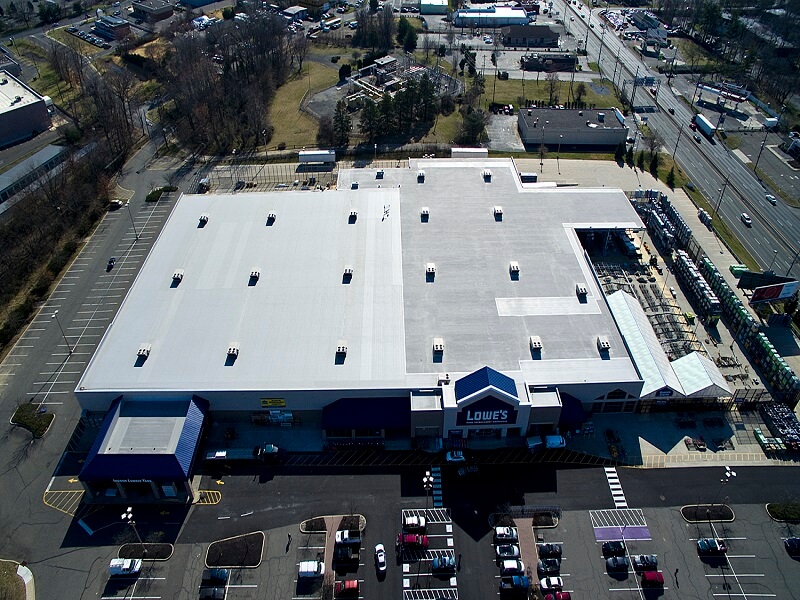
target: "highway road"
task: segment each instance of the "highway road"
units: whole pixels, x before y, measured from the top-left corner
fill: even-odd
[[[664,150],[673,154],[681,167],[715,207],[719,204],[719,214],[763,268],[771,267],[777,274],[788,274],[800,279],[800,214],[779,199],[775,207],[766,200],[767,190],[750,170],[720,142],[712,143],[702,135],[699,143],[694,140],[694,133],[688,127],[693,114],[680,97],[666,83],[666,79],[649,69],[632,50],[625,46],[611,28],[603,30],[600,9],[592,11],[590,28],[586,6],[572,5],[562,0],[554,2],[554,9],[561,10],[567,22],[571,14],[576,19],[568,25],[578,41],[586,39],[590,61],[599,58],[602,74],[620,85],[623,77],[627,80],[626,91],[631,94],[633,77],[654,76],[662,81],[656,98],[643,86],[637,87],[635,99],[637,113],[647,115],[649,127],[660,135],[664,143]],[[744,211],[752,217],[752,227],[746,226],[739,217]],[[701,226],[699,222],[688,224],[692,227]],[[668,108],[674,109],[674,115],[669,113]]]

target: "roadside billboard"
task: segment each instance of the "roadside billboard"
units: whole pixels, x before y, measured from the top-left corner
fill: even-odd
[[[782,283],[756,288],[750,300],[750,305],[766,302],[770,302],[789,298],[795,294],[800,286],[800,282],[795,281]]]

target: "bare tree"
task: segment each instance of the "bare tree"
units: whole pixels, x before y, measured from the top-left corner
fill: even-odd
[[[656,132],[651,129],[649,136],[645,138],[645,143],[651,157],[660,151],[663,146],[663,141],[661,137]]]
[[[435,48],[435,41],[430,34],[423,34],[423,49],[425,53],[425,60],[427,64],[430,52]]]
[[[555,104],[558,100],[558,89],[560,82],[559,76],[557,72],[551,72],[546,75],[546,79],[548,87],[549,100],[548,101],[549,105]]]

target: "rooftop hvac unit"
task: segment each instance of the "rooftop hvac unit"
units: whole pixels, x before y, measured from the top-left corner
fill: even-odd
[[[172,278],[174,282],[181,282],[184,276],[184,270],[182,269],[178,269],[173,273]]]
[[[231,342],[227,350],[227,355],[231,357],[237,357],[239,354],[239,343],[237,342]]]
[[[250,278],[253,279],[258,280],[260,277],[260,270],[256,269],[253,269],[250,274]]]
[[[598,351],[602,353],[610,351],[610,342],[606,336],[597,336],[597,345]]]
[[[493,213],[496,218],[498,217],[502,217],[503,213],[503,209],[502,206],[497,205],[493,207]]]
[[[356,222],[358,214],[357,211],[353,210],[354,211],[351,211],[349,215],[348,222],[351,224]]]
[[[351,183],[351,189],[358,189],[359,187],[359,183],[358,181],[354,181],[352,182]]]
[[[276,220],[276,214],[273,212],[268,213],[267,222],[268,225],[272,225]]]
[[[435,263],[431,262],[427,263],[426,264],[426,273],[429,274],[435,274],[436,272],[436,267]]]
[[[421,217],[424,221],[428,219],[430,214],[429,207],[426,206],[421,208],[420,213]]]
[[[542,342],[540,336],[530,336],[529,341],[530,349],[533,351],[541,351],[543,347]]]
[[[443,338],[439,337],[435,337],[433,341],[433,352],[436,353],[443,353],[444,349],[444,342]]]
[[[337,342],[336,350],[336,354],[339,355],[346,355],[348,350],[348,348],[347,341],[342,339]]]
[[[208,213],[202,213],[199,218],[199,222],[201,226],[205,226],[209,220],[209,216]]]
[[[353,269],[350,265],[346,265],[344,268],[344,270],[343,274],[346,276],[352,276],[353,274]]]
[[[576,283],[576,294],[579,296],[586,296],[588,293],[588,291],[585,283]]]
[[[451,377],[449,373],[440,373],[438,376],[438,385],[442,386],[443,385],[450,385],[451,381]]]
[[[484,169],[482,173],[483,178],[485,182],[491,182],[492,176],[492,171],[488,169]]]
[[[147,358],[149,355],[151,351],[151,344],[150,344],[145,343],[141,344],[137,352],[137,356]]]
[[[383,179],[384,177],[384,171],[383,169],[379,169],[376,173],[376,178],[379,179]]]
[[[510,273],[515,274],[519,274],[520,269],[519,264],[517,261],[510,261],[509,266]]]
[[[425,171],[423,170],[419,170],[417,174],[417,179],[418,183],[424,183],[425,179]]]

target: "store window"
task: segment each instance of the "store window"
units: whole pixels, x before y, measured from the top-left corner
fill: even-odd
[[[624,404],[623,412],[630,413],[634,412],[637,404],[635,401],[626,401]]]
[[[619,389],[617,389],[607,394],[607,399],[612,400],[623,399],[627,399],[628,395],[626,391]]]
[[[382,437],[382,429],[372,429],[366,428],[368,429],[355,429],[355,437]]]
[[[624,403],[622,402],[607,402],[604,407],[604,411],[602,412],[609,413],[615,413],[622,412]]]
[[[348,429],[330,429],[325,431],[328,438],[352,438],[352,430]]]

